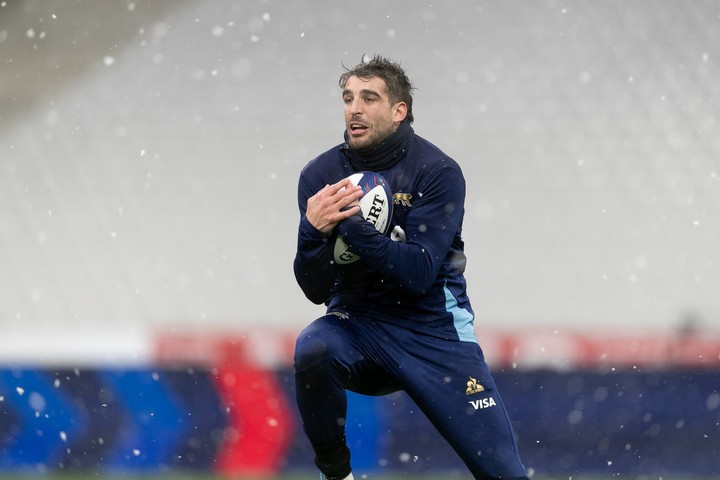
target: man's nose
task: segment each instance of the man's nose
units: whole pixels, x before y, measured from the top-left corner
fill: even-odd
[[[360,100],[361,99],[355,99],[350,103],[349,108],[349,110],[351,114],[353,114],[362,113],[362,104]]]

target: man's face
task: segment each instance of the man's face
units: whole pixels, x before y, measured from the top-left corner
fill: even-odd
[[[349,146],[356,150],[367,150],[377,145],[390,135],[398,126],[407,114],[407,107],[403,101],[391,105],[387,92],[385,81],[377,76],[366,80],[352,75],[347,81],[343,94],[345,120]]]

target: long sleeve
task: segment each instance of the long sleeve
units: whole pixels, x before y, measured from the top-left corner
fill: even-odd
[[[332,260],[332,251],[329,247],[329,238],[313,227],[303,214],[299,226],[297,250],[294,262],[294,273],[297,282],[308,299],[314,303],[319,304],[324,303],[330,296],[334,283],[335,272]]]
[[[342,222],[337,228],[352,251],[360,256],[367,265],[379,272],[384,279],[413,295],[422,295],[433,285],[443,264],[448,257],[449,252],[456,253],[457,259],[452,259],[458,269],[464,267],[464,256],[461,250],[453,251],[453,242],[461,228],[465,191],[464,179],[459,169],[451,168],[442,168],[425,182],[419,197],[415,202],[406,219],[404,233],[406,238],[405,242],[394,241],[376,231],[369,222],[364,221],[359,215]]]

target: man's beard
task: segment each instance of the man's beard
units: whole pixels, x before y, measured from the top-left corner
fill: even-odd
[[[373,131],[367,138],[359,139],[353,139],[352,136],[348,135],[348,144],[352,149],[362,153],[366,153],[370,152],[392,134],[394,130],[391,125],[389,128],[381,130],[377,130],[373,127]]]

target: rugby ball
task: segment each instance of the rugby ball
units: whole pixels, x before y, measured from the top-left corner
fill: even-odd
[[[385,235],[389,228],[392,215],[392,192],[388,183],[381,175],[371,172],[359,172],[348,177],[354,185],[361,186],[364,195],[358,200],[362,216],[369,222],[381,233]],[[357,255],[351,252],[348,246],[341,236],[337,234],[334,246],[334,259],[337,264],[343,265],[353,263],[361,258]]]

